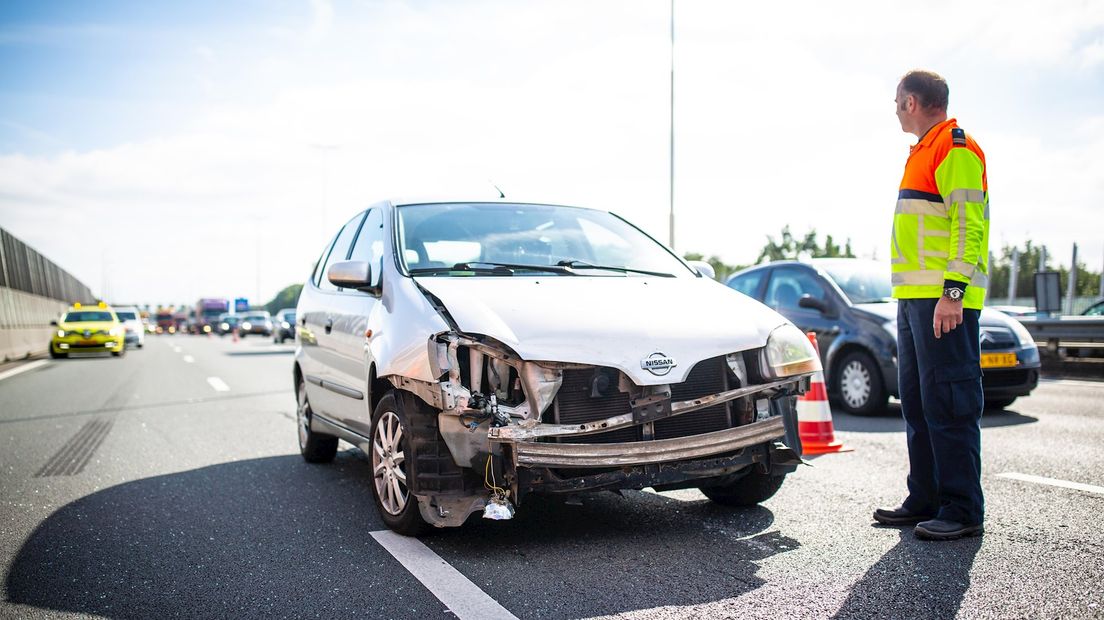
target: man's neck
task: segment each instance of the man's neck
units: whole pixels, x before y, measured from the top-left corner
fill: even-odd
[[[918,130],[913,132],[917,137],[918,141],[922,141],[929,131],[937,125],[947,120],[947,116],[944,112],[943,114],[930,116],[918,122],[917,125]]]

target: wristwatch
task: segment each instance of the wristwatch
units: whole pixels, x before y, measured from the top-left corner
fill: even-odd
[[[961,302],[963,298],[964,292],[961,288],[951,287],[947,287],[943,289],[943,297],[955,302]]]

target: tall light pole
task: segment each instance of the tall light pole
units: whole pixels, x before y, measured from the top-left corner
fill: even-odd
[[[671,0],[670,5],[670,33],[671,47],[670,82],[670,109],[669,172],[669,245],[671,249],[675,250],[675,224],[674,203],[675,181],[675,156],[674,152],[675,144],[674,122],[675,84],[674,61],[674,40],[675,36],[674,21],[674,11],[675,1]]]

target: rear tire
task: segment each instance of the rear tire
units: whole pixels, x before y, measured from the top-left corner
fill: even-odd
[[[719,486],[704,486],[699,488],[710,500],[726,506],[741,507],[747,507],[756,505],[772,497],[781,487],[786,474],[775,476],[763,472],[753,471],[735,482]]]
[[[873,358],[864,351],[851,351],[835,367],[831,379],[831,391],[836,397],[841,408],[848,413],[861,416],[869,416],[884,412],[888,403],[888,399],[879,367]]]
[[[310,421],[313,414],[308,400],[304,380],[300,378],[297,387],[297,416],[298,438],[301,455],[308,463],[328,463],[334,459],[337,451],[338,438],[333,436],[320,433],[310,429]]]
[[[418,501],[413,492],[416,484],[418,456],[414,451],[412,417],[419,417],[419,406],[415,397],[390,391],[380,401],[373,413],[369,453],[372,475],[372,491],[373,499],[381,518],[389,529],[406,536],[416,536],[425,531],[427,526],[421,515]]]

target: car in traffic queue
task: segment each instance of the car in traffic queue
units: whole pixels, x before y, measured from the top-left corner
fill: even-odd
[[[117,317],[124,327],[125,331],[125,344],[143,348],[146,329],[140,318],[140,309],[130,306],[119,306],[113,308]]]
[[[215,330],[218,335],[223,336],[236,332],[241,316],[229,313],[224,313],[218,317],[215,327]]]
[[[294,340],[296,332],[296,317],[294,308],[286,308],[278,311],[273,319],[273,337],[274,343],[281,344],[287,340]]]
[[[792,323],[774,311],[702,275],[709,265],[690,264],[625,220],[605,210],[498,200],[484,201],[382,201],[350,218],[324,249],[297,302],[298,335],[293,372],[300,452],[307,462],[332,461],[340,438],[361,448],[371,463],[371,496],[386,526],[409,536],[428,526],[455,527],[480,510],[487,519],[507,519],[532,494],[568,496],[605,490],[698,488],[713,501],[730,506],[754,505],[772,496],[801,461],[795,404],[821,366],[810,341]]]
[[[125,354],[125,328],[114,312],[106,303],[101,302],[93,306],[87,306],[80,303],[73,304],[61,318],[51,323],[56,329],[51,339],[49,354],[53,358],[64,358],[74,353],[110,353],[118,358]]]
[[[240,338],[252,334],[267,336],[271,336],[273,332],[273,323],[270,314],[266,311],[252,311],[242,315],[237,327]]]
[[[890,266],[883,262],[853,258],[823,258],[804,261],[778,261],[748,268],[731,275],[727,280],[728,286],[764,303],[788,318],[804,331],[815,333],[822,359],[829,398],[846,412],[858,415],[871,415],[885,411],[889,396],[899,397],[897,369],[897,301],[891,298]],[[1001,409],[1010,406],[1016,398],[1030,394],[1038,384],[1041,363],[1038,349],[1029,333],[1019,321],[995,310],[984,308],[980,315],[981,360],[985,406],[989,409]]]

